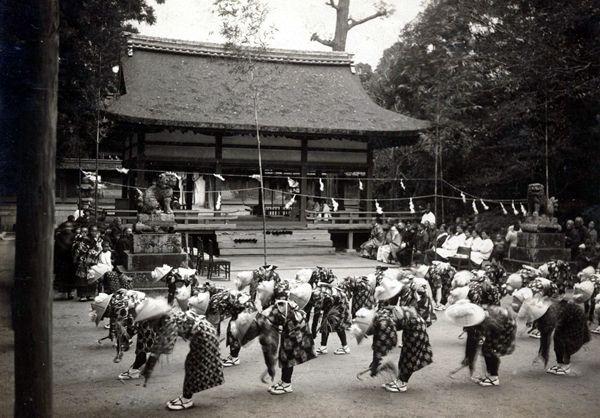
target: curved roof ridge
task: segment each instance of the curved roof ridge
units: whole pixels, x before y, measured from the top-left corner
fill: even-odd
[[[220,57],[238,57],[239,53],[234,48],[229,48],[224,44],[173,39],[128,33],[127,38],[128,49],[132,52],[137,49],[141,50],[162,51],[181,54]],[[318,64],[339,65],[350,66],[353,62],[353,54],[335,51],[317,51],[282,49],[274,48],[243,47],[242,50],[252,53],[255,59],[261,61]]]

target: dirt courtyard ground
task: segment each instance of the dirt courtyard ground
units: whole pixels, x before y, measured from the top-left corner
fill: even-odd
[[[460,363],[464,350],[464,341],[457,338],[460,330],[449,323],[442,314],[429,331],[434,353],[434,363],[413,375],[407,392],[399,394],[386,393],[380,386],[384,378],[356,380],[356,373],[368,366],[371,358],[370,340],[357,346],[355,341],[350,342],[351,354],[346,356],[324,355],[296,368],[293,377],[294,393],[282,396],[273,396],[267,393],[267,387],[258,380],[264,368],[260,347],[256,340],[243,349],[239,366],[225,370],[225,385],[194,395],[195,408],[187,411],[169,412],[164,407],[165,402],[180,394],[183,378],[183,363],[188,347],[185,341],[178,341],[174,354],[162,359],[147,387],[143,387],[140,381],[119,382],[115,377],[133,361],[133,352],[127,352],[121,364],[113,363],[114,350],[109,343],[97,344],[95,340],[106,335],[106,330],[94,326],[88,319],[89,303],[55,301],[53,307],[54,415],[58,417],[84,416],[89,417],[150,417],[167,415],[225,417],[274,416],[305,417],[472,416],[510,417],[514,416],[545,417],[551,416],[594,417],[600,414],[600,343],[597,336],[571,359],[575,376],[559,377],[546,374],[540,366],[531,366],[539,342],[524,335],[519,336],[515,353],[502,359],[500,374],[501,387],[482,388],[469,381],[466,372],[450,379],[447,374]],[[0,416],[11,416],[13,405],[13,353],[12,332],[9,326],[9,300],[5,291],[0,296],[0,374]],[[373,268],[360,260],[350,263],[351,257],[296,259],[286,265],[295,268],[300,263],[307,263],[305,267],[320,265],[331,266],[338,275],[363,273]],[[5,290],[12,277],[14,242],[0,241],[0,283]],[[330,354],[340,342],[332,334],[329,342]],[[246,260],[234,269],[247,268],[254,260]],[[284,275],[292,275],[293,271],[280,263]],[[390,356],[396,361],[400,352],[397,348]],[[221,348],[223,356],[228,353],[223,341]]]

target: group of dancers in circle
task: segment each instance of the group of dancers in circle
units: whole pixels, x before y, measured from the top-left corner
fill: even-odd
[[[115,362],[119,362],[136,337],[134,363],[118,377],[123,380],[144,378],[147,383],[160,356],[171,353],[178,337],[190,342],[186,360],[182,395],[166,403],[169,410],[182,410],[193,406],[193,394],[225,383],[223,368],[239,365],[241,348],[258,337],[266,368],[260,380],[271,384],[268,391],[275,396],[293,392],[292,377],[295,367],[328,352],[328,336],[336,332],[341,344],[333,355],[348,355],[350,351],[347,340],[347,331],[360,343],[367,337],[371,336],[372,358],[368,367],[356,376],[376,376],[383,371],[394,373],[394,379],[382,386],[388,392],[405,392],[412,374],[433,362],[433,355],[428,330],[441,311],[466,334],[465,357],[451,375],[466,367],[472,376],[479,351],[485,361],[486,375],[475,380],[480,386],[499,386],[500,357],[514,352],[518,318],[529,325],[529,335],[540,340],[539,357],[546,368],[550,359],[550,344],[553,339],[557,363],[545,371],[561,377],[570,373],[570,358],[591,338],[587,319],[594,320],[595,303],[600,303],[600,276],[591,266],[576,275],[571,273],[568,264],[561,261],[552,261],[536,269],[528,267],[509,275],[498,264],[490,264],[478,271],[457,271],[446,262],[409,269],[376,268],[375,272],[366,276],[337,278],[330,269],[319,267],[299,271],[293,280],[282,279],[273,265],[265,265],[251,272],[241,272],[235,280],[235,289],[224,289],[211,282],[200,283],[193,269],[162,266],[152,272],[152,279],[165,281],[168,291],[167,297],[152,297],[131,289],[131,280],[119,271],[106,272],[101,280],[105,291],[93,300],[91,316],[96,323],[108,318],[109,337],[116,348]],[[228,320],[225,342],[229,349],[229,356],[223,359],[220,354],[221,322]],[[399,344],[401,348],[398,363],[383,360]],[[501,298],[512,295],[512,302],[501,307]],[[274,384],[277,365],[281,368],[280,381]],[[314,344],[320,332],[320,346]]]

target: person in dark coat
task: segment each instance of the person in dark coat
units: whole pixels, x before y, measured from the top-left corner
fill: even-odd
[[[73,231],[74,226],[71,222],[62,223],[62,228],[59,229],[55,237],[54,258],[54,270],[55,276],[54,283],[54,287],[57,292],[63,293],[66,299],[72,299],[71,291],[74,289],[74,266],[71,251],[75,235]]]

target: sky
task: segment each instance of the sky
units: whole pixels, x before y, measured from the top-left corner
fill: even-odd
[[[331,37],[335,26],[335,10],[325,4],[325,0],[265,0],[269,8],[269,17],[268,24],[277,29],[268,45],[278,48],[329,51],[330,48],[309,40],[313,32],[317,32],[324,39]],[[219,32],[220,18],[213,13],[213,0],[166,0],[164,4],[154,4],[157,20],[154,25],[139,25],[140,33],[145,35],[195,41],[222,42]],[[424,7],[426,0],[387,0],[395,9],[394,14],[387,18],[379,18],[355,27],[349,32],[346,51],[354,54],[354,63],[365,62],[375,68],[385,49],[391,46],[398,38],[399,33],[406,23],[410,22]],[[351,0],[350,16],[357,20],[374,13],[373,0]]]

